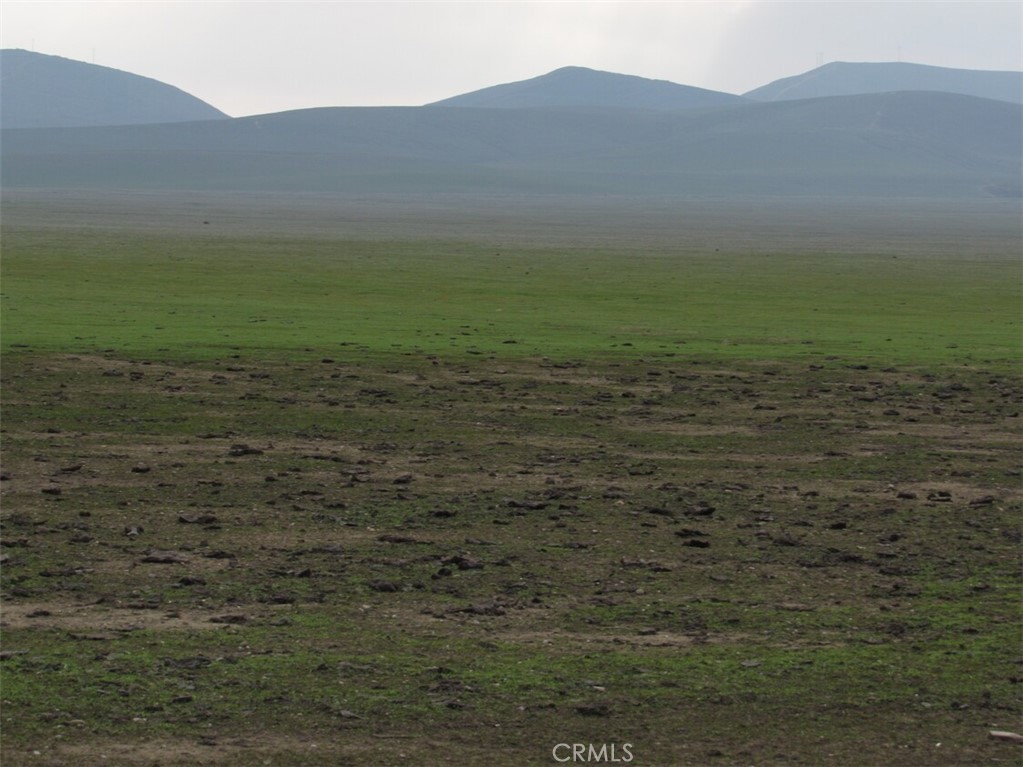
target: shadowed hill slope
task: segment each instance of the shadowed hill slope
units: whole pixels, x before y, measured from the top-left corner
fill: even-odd
[[[23,50],[7,49],[0,52],[0,123],[5,128],[63,127],[160,123],[221,119],[227,115],[184,91],[153,79],[110,68]]]

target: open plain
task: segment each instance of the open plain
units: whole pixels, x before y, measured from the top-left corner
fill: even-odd
[[[3,198],[2,732],[4,765],[555,765],[581,743],[631,765],[913,767],[1019,764],[1019,748],[988,733],[1021,728],[1020,568],[1020,249],[1018,205],[1010,201],[876,205],[676,203],[372,199],[20,192]]]

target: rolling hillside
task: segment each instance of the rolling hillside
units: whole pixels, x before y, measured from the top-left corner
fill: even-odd
[[[671,111],[577,108],[518,109],[457,107],[325,108],[210,122],[120,127],[5,131],[2,143],[4,186],[373,192],[456,192],[712,196],[943,197],[1019,196],[1021,107],[1003,102],[944,93],[915,92],[867,95]]]
[[[55,56],[14,49],[5,49],[0,55],[0,127],[10,128],[65,127],[166,123],[227,118],[221,111],[173,86],[148,78],[122,71]]]
[[[747,92],[744,97],[760,101],[772,101],[902,91],[940,91],[1023,104],[1023,73],[1007,71],[983,71],[946,68],[902,62],[880,63],[862,63],[834,62],[799,75],[781,79]]]
[[[498,85],[435,102],[431,106],[450,106],[491,108],[590,107],[621,109],[648,109],[668,111],[742,103],[745,99],[735,95],[668,82],[577,67],[565,67],[544,75],[523,81]]]

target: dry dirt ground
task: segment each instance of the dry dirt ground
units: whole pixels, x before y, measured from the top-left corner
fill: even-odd
[[[1019,730],[1020,382],[1003,370],[882,368],[830,357],[774,364],[689,360],[678,356],[592,361],[477,358],[468,362],[417,356],[259,360],[238,356],[198,363],[14,352],[4,358],[2,509],[2,716],[4,765],[441,765],[557,765],[552,749],[560,743],[629,745],[634,765],[1018,765],[1020,748],[989,737],[989,730]]]

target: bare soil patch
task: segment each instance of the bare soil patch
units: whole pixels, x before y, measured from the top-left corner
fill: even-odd
[[[229,359],[182,365],[99,357],[24,355],[5,360],[4,464],[0,486],[4,762],[12,764],[467,764],[546,764],[557,742],[634,742],[638,764],[818,764],[822,741],[834,767],[1011,764],[1019,753],[987,737],[988,729],[1012,730],[1021,706],[1017,638],[1021,493],[1011,377],[994,369],[879,373],[842,363],[714,366],[669,359],[605,363],[419,359],[276,362]]]

